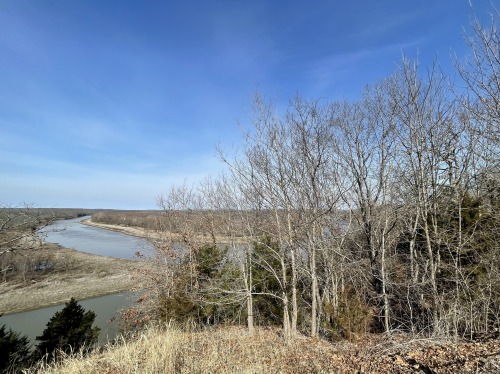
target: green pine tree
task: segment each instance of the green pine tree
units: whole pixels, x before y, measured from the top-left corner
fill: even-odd
[[[256,293],[253,298],[254,318],[255,323],[259,325],[278,325],[282,323],[283,308],[278,298],[271,295],[281,295],[283,291],[279,281],[272,272],[271,269],[277,270],[281,268],[281,264],[276,256],[279,251],[278,244],[269,236],[265,236],[258,242],[254,242],[251,257],[253,284],[252,292]]]
[[[6,328],[3,324],[0,328],[0,373],[6,372],[8,370],[11,372],[16,372],[30,365],[30,352],[29,341],[26,336],[22,336],[18,333]]]
[[[40,357],[46,355],[49,361],[56,358],[58,352],[61,351],[68,354],[72,352],[77,352],[82,349],[91,348],[97,341],[100,331],[100,327],[92,327],[96,316],[93,311],[86,311],[73,297],[61,311],[55,313],[48,323],[41,336],[37,336],[35,339],[41,342],[36,346],[36,354]]]

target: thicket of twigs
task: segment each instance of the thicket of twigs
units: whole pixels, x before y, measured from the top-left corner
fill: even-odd
[[[414,62],[404,59],[393,75],[366,90],[361,100],[349,102],[310,101],[295,97],[284,113],[257,94],[252,122],[245,132],[242,149],[227,157],[221,149],[220,156],[227,166],[227,173],[194,186],[176,186],[157,200],[164,214],[154,216],[155,227],[164,237],[156,236],[156,257],[141,275],[142,287],[147,290],[139,307],[126,315],[129,322],[194,319],[198,324],[246,323],[251,333],[255,325],[281,325],[286,340],[303,333],[330,339],[351,338],[361,333],[402,331],[406,333],[459,338],[497,332],[500,327],[500,265],[499,253],[500,170],[499,158],[500,120],[500,61],[495,53],[500,47],[497,13],[490,28],[473,22],[472,57],[456,67],[469,90],[459,92],[436,66],[423,70]]]
[[[98,223],[135,227],[139,227],[144,229],[153,230],[157,228],[157,224],[159,217],[158,211],[102,211],[92,215],[92,221]]]

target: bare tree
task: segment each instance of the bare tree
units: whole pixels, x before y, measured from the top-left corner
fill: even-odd
[[[246,304],[247,327],[250,334],[254,332],[253,288],[252,267],[251,261],[252,243],[255,237],[256,223],[256,212],[255,207],[250,200],[243,196],[242,187],[234,176],[222,175],[215,179],[209,178],[203,182],[200,191],[204,198],[208,209],[213,212],[216,218],[216,223],[212,220],[213,235],[214,243],[228,248],[228,260],[239,268],[240,279],[233,279],[231,284],[216,285],[211,290],[219,295],[218,302],[238,304]],[[219,238],[216,233],[219,233]]]
[[[472,32],[464,38],[470,49],[469,54],[463,62],[456,60],[456,65],[459,73],[466,84],[468,89],[463,101],[465,106],[481,126],[483,136],[497,145],[500,138],[500,12],[492,6],[490,25],[483,25],[474,12],[471,22]]]
[[[290,157],[292,147],[287,136],[287,128],[281,119],[273,113],[273,107],[263,102],[261,97],[257,95],[254,102],[254,128],[245,135],[245,148],[241,159],[227,162],[233,175],[240,181],[246,195],[251,197],[251,201],[259,204],[253,208],[258,211],[268,213],[269,219],[260,227],[261,233],[271,235],[279,244],[279,248],[275,255],[279,260],[282,269],[269,269],[278,281],[281,287],[281,298],[283,309],[283,325],[285,336],[288,340],[296,333],[298,312],[297,299],[297,271],[295,237],[294,193],[291,188],[292,164]],[[275,250],[270,247],[271,252]]]
[[[395,76],[394,88],[391,92],[394,107],[397,114],[397,135],[402,147],[399,159],[399,171],[401,195],[405,197],[407,231],[409,236],[409,245],[410,267],[413,291],[408,294],[419,294],[422,301],[430,296],[430,305],[422,308],[432,314],[429,323],[433,333],[446,333],[444,317],[447,313],[443,297],[440,293],[440,277],[442,273],[444,237],[441,225],[443,203],[452,193],[456,202],[460,201],[459,195],[464,191],[466,177],[471,158],[474,141],[466,127],[457,120],[459,118],[455,99],[446,93],[451,91],[447,80],[434,65],[423,77],[419,74],[418,64],[404,59],[403,64]],[[461,231],[452,234],[461,238]]]
[[[15,270],[17,267],[24,275],[27,270],[32,259],[33,250],[40,248],[43,236],[38,230],[49,224],[54,219],[54,213],[49,211],[44,213],[32,205],[26,204],[20,207],[0,206],[0,254],[1,266],[0,270],[3,274],[4,281],[6,278],[7,272]]]
[[[396,161],[396,145],[394,133],[394,124],[395,116],[387,93],[388,81],[367,90],[363,101],[358,103],[336,103],[337,116],[335,121],[336,149],[342,161],[342,174],[351,181],[352,188],[344,192],[343,201],[350,210],[360,229],[362,241],[356,243],[362,252],[367,254],[371,275],[371,283],[378,299],[376,304],[381,307],[382,321],[385,331],[390,331],[389,275],[387,267],[390,247],[389,237],[396,225],[398,205],[394,203],[390,188],[393,181],[393,171]]]
[[[316,101],[308,102],[298,97],[292,102],[286,117],[290,142],[294,145],[292,152],[293,166],[292,164],[293,176],[290,180],[296,199],[294,207],[297,216],[296,225],[297,244],[301,249],[300,256],[307,255],[307,265],[302,267],[310,284],[310,332],[311,336],[317,336],[319,329],[319,318],[322,313],[322,307],[318,266],[318,252],[325,250],[324,232],[326,221],[334,215],[337,202],[340,198],[337,167],[333,150],[332,114],[328,105],[321,106]]]

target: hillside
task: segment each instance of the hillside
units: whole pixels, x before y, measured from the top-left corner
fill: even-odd
[[[254,336],[249,336],[243,328],[226,327],[210,331],[185,333],[170,327],[163,330],[151,329],[128,340],[123,340],[101,351],[97,351],[85,358],[70,358],[55,366],[40,368],[41,373],[219,373],[407,373],[489,373],[500,372],[500,340],[494,339],[477,342],[459,342],[455,344],[449,341],[434,339],[419,339],[400,336],[367,335],[361,336],[354,342],[343,341],[334,343],[302,336],[285,345],[278,329],[258,329]]]

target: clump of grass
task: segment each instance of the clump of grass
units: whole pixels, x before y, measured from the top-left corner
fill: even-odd
[[[78,354],[66,357],[54,364],[40,364],[28,373],[72,374],[77,373],[215,373],[256,373],[265,371],[257,351],[250,345],[243,329],[228,330],[220,333],[206,332],[184,332],[171,326],[162,327],[152,327],[132,337],[122,338],[104,348],[98,349],[88,355]]]

